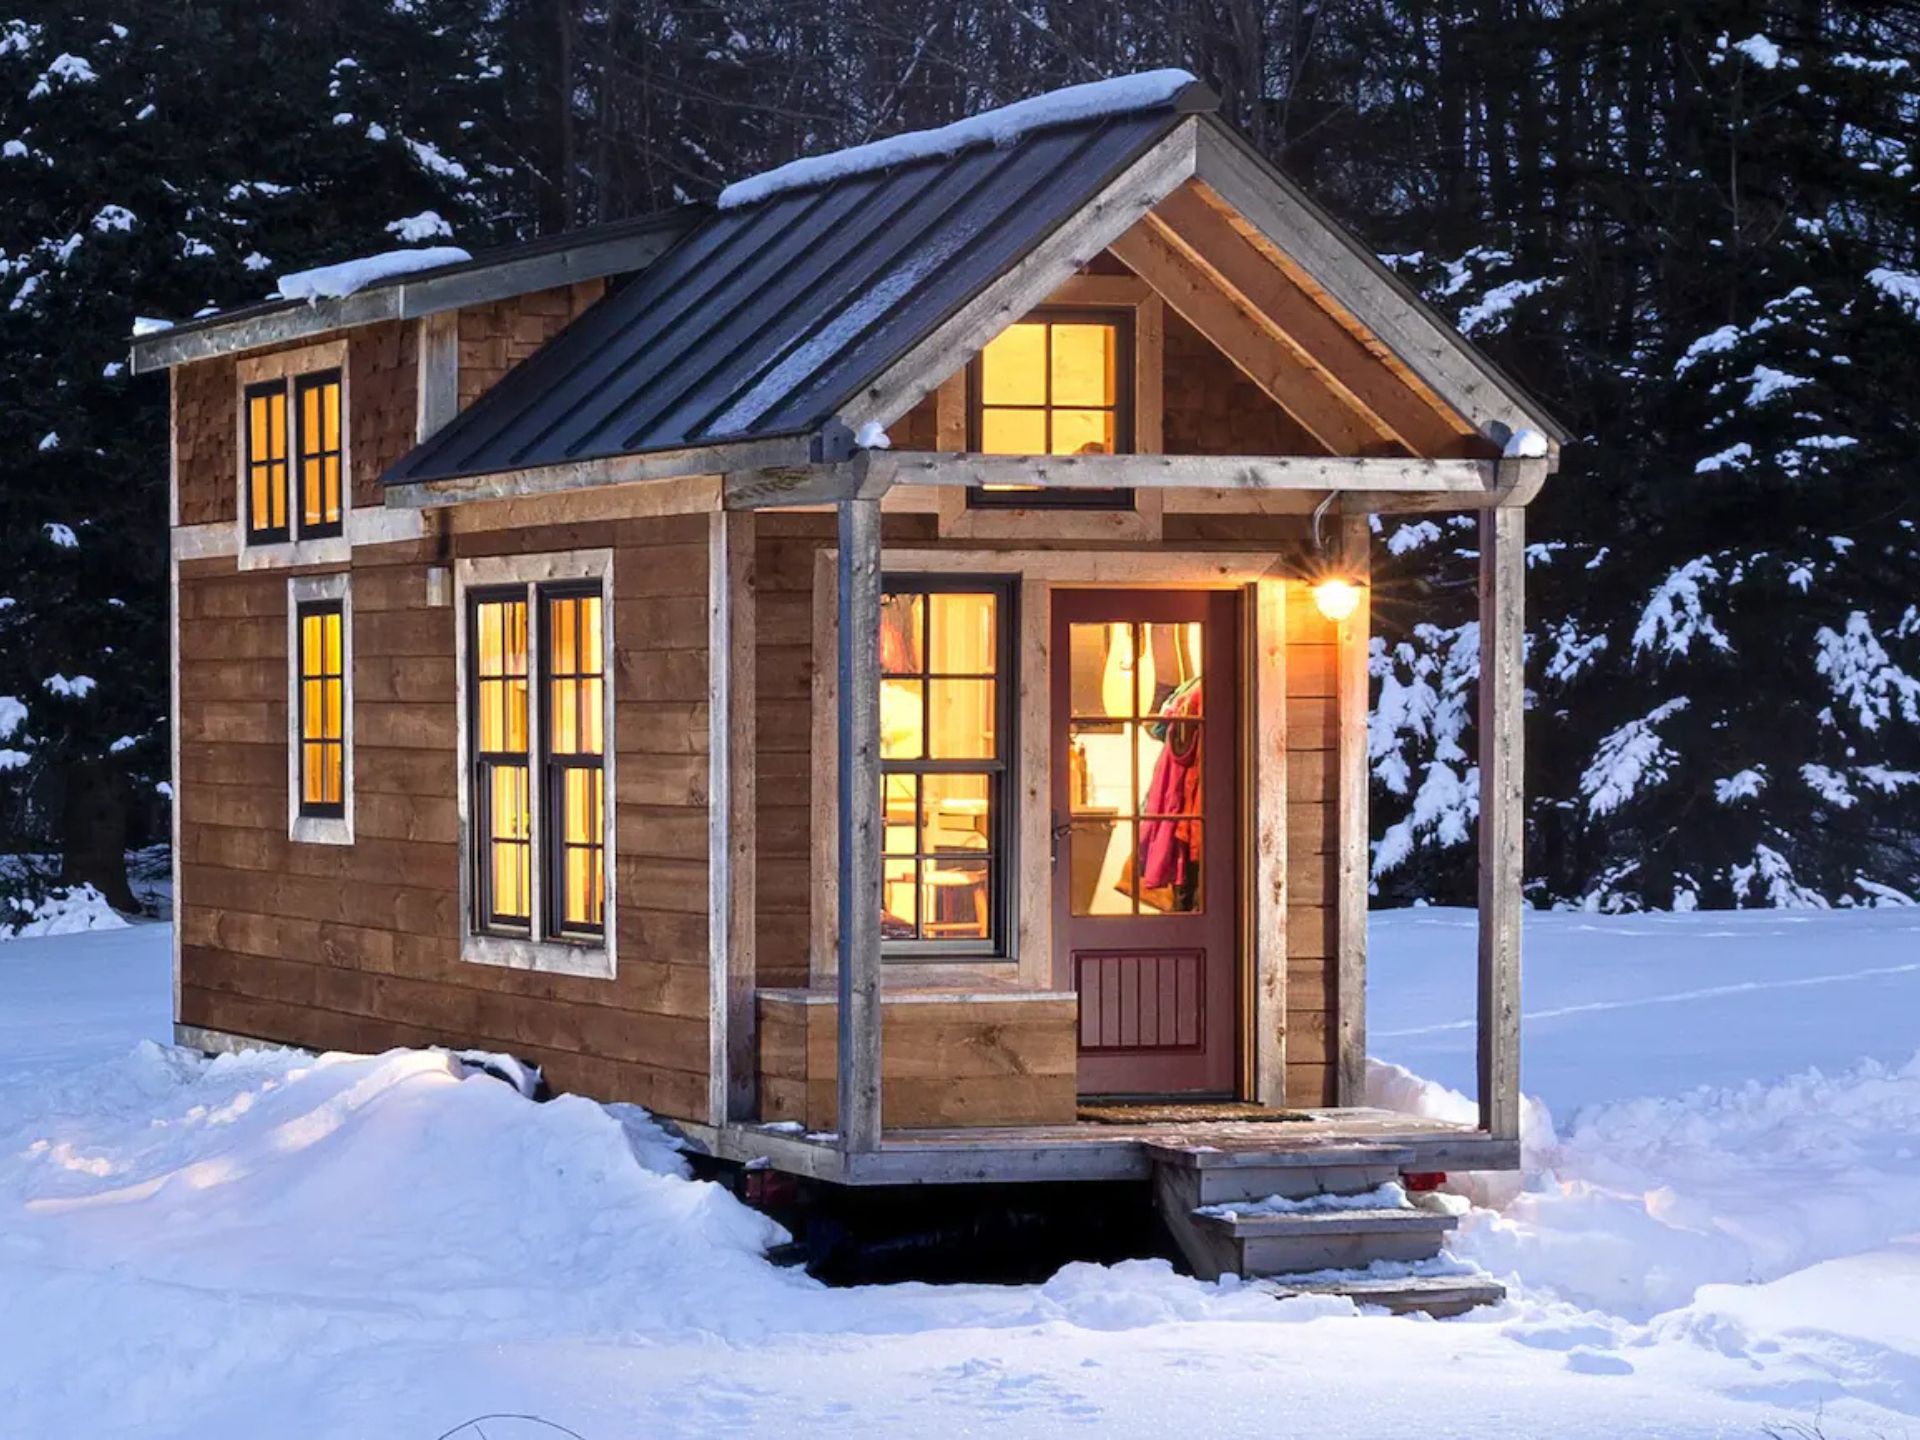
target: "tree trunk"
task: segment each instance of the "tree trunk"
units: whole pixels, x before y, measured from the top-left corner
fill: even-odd
[[[128,824],[125,789],[120,773],[100,760],[71,760],[64,769],[61,825],[62,859],[60,882],[65,885],[92,884],[116,909],[131,910],[138,908],[127,878],[126,859]]]

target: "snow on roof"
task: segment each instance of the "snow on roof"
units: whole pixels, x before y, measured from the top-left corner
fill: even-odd
[[[312,301],[345,297],[380,281],[404,274],[467,261],[472,258],[467,250],[453,246],[434,246],[390,251],[277,277],[281,298]]]
[[[779,193],[930,157],[949,155],[978,144],[1007,145],[1036,129],[1165,105],[1196,79],[1184,69],[1163,69],[1055,90],[931,130],[906,133],[820,156],[805,157],[735,183],[723,190],[717,203],[722,210],[751,204]]]

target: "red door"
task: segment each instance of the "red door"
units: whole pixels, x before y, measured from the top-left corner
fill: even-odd
[[[1080,996],[1079,1090],[1098,1095],[1232,1095],[1236,1084],[1238,887],[1236,613],[1231,592],[1058,591],[1053,592],[1051,701],[1055,983]]]

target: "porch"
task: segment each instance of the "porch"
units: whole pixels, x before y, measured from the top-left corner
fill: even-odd
[[[1087,1084],[1084,1007],[1059,923],[1075,914],[1064,884],[1047,877],[1048,808],[1065,716],[1048,714],[1044,673],[1019,675],[1021,752],[1011,773],[1037,861],[1014,894],[1015,932],[1034,942],[997,977],[890,956],[884,859],[889,852],[880,709],[882,609],[888,573],[925,571],[935,558],[881,527],[917,490],[1005,484],[1005,472],[966,454],[908,452],[732,476],[712,533],[712,863],[736,882],[713,887],[710,1106],[706,1119],[679,1126],[695,1145],[718,1157],[847,1185],[1149,1180],[1175,1155],[1231,1157],[1249,1167],[1384,1165],[1386,1173],[1509,1168],[1518,1164],[1519,648],[1524,508],[1548,467],[1535,457],[1442,463],[1361,458],[1090,456],[1024,460],[1021,483],[1153,490],[1171,515],[1204,494],[1218,512],[1311,517],[1316,550],[1283,557],[1236,550],[1058,545],[958,553],[951,564],[976,574],[984,557],[1016,569],[1022,650],[1064,651],[1047,618],[1061,596],[1158,586],[1234,591],[1244,625],[1236,646],[1245,746],[1241,788],[1236,1064],[1232,1084],[1214,1091],[1275,1113],[1255,1121],[1218,1120],[1204,1108],[1130,1125],[1073,1121],[1077,1095],[1121,1088]],[[1479,600],[1485,675],[1479,758],[1483,805],[1480,970],[1481,1117],[1472,1125],[1394,1114],[1365,1106],[1367,524],[1370,513],[1442,510],[1479,514],[1483,574]],[[832,545],[820,551],[826,646],[815,645],[813,854],[814,962],[808,986],[768,990],[754,968],[753,892],[737,882],[751,867],[755,803],[732,787],[754,784],[754,524],[768,512],[832,508]],[[1308,1105],[1288,1093],[1287,1046],[1308,1034],[1289,1013],[1288,819],[1285,607],[1312,604],[1303,576],[1344,578],[1361,594],[1359,607],[1330,626],[1339,689],[1326,759],[1328,944],[1324,953],[1326,1102]]]
[[[1150,1180],[1157,1160],[1175,1152],[1214,1151],[1226,1162],[1271,1164],[1278,1156],[1297,1163],[1347,1163],[1358,1154],[1387,1158],[1388,1167],[1408,1173],[1509,1169],[1519,1166],[1518,1140],[1497,1138],[1479,1127],[1359,1106],[1299,1111],[1302,1119],[1271,1121],[1162,1121],[1132,1125],[1085,1123],[1009,1127],[888,1130],[873,1150],[849,1151],[835,1133],[796,1133],[796,1125],[677,1125],[690,1141],[717,1158],[743,1163],[764,1162],[786,1172],[826,1182],[855,1185],[1040,1183]]]

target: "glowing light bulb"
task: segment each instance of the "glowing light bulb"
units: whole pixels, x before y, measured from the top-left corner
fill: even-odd
[[[1322,580],[1313,587],[1313,596],[1317,607],[1323,616],[1336,623],[1345,621],[1354,614],[1360,603],[1363,592],[1362,587],[1346,579],[1334,577]]]

